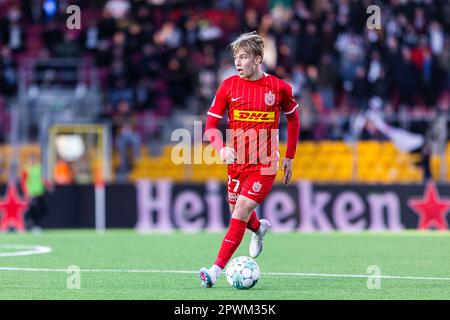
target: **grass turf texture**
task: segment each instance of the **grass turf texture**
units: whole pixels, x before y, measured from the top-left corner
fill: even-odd
[[[200,288],[200,280],[196,272],[203,266],[209,267],[214,260],[224,233],[200,233],[192,234],[177,232],[166,234],[138,234],[131,230],[113,230],[97,236],[93,231],[68,230],[64,231],[46,231],[40,235],[7,233],[0,235],[0,253],[15,251],[9,248],[2,248],[3,245],[20,244],[48,246],[52,248],[52,252],[46,254],[0,258],[0,299],[212,299],[287,299],[450,299],[450,280],[398,279],[381,279],[381,288],[369,290],[367,286],[368,278],[283,275],[264,274],[269,273],[304,273],[327,274],[366,275],[368,266],[377,265],[381,270],[381,275],[398,276],[450,278],[450,233],[432,232],[372,233],[271,233],[267,236],[263,253],[257,258],[262,274],[257,285],[249,290],[237,290],[228,286],[224,272],[213,289]],[[74,264],[81,268],[81,289],[69,290],[66,285],[69,274],[63,270]],[[194,272],[180,273],[100,271],[96,269],[123,270],[185,270]],[[247,232],[242,244],[234,256],[247,254],[251,232]],[[47,268],[54,271],[13,271],[1,270],[6,267],[13,268]],[[82,272],[87,268],[92,272]]]

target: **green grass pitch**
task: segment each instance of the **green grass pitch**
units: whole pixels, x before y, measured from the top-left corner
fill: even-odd
[[[205,299],[209,300],[230,299],[284,299],[288,300],[313,299],[450,299],[450,232],[420,232],[408,231],[401,233],[268,233],[262,255],[257,258],[262,274],[256,286],[249,290],[237,290],[230,287],[223,273],[213,289],[201,289],[197,271],[203,266],[209,267],[215,258],[224,233],[189,233],[179,232],[167,233],[139,234],[132,230],[113,230],[100,234],[87,230],[63,230],[59,231],[45,231],[40,235],[7,233],[0,235],[0,299],[183,299]],[[18,250],[6,245],[21,245],[49,246],[53,251],[44,254],[13,256],[7,254]],[[80,289],[67,289],[67,280],[72,274],[65,272],[70,265],[80,266]],[[368,289],[368,268],[371,264],[378,266],[381,272],[379,289]],[[235,255],[248,255],[249,231]]]

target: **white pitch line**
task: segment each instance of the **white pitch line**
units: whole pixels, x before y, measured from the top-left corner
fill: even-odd
[[[51,252],[52,250],[51,248],[46,246],[32,245],[0,245],[0,248],[11,249],[25,249],[25,251],[17,251],[0,253],[0,257],[22,256],[32,255],[39,254],[43,254]]]
[[[335,274],[331,274],[309,273],[278,273],[268,272],[264,275],[283,276],[292,276],[315,277],[331,277],[354,278],[368,278],[369,276],[372,278],[396,279],[417,280],[429,280],[446,281],[450,281],[450,277],[436,277],[414,276],[399,276],[381,275],[377,276],[371,275],[357,275]]]
[[[375,278],[391,279],[410,280],[442,281],[450,281],[450,277],[437,277],[415,276],[402,276],[382,275],[378,276],[368,275],[335,274],[319,273],[297,273],[275,272],[267,272],[261,274],[265,276],[287,276],[310,277],[325,277],[348,278],[366,278],[370,277]],[[147,269],[83,269],[79,272],[100,273],[164,273],[187,274],[197,274],[199,271],[181,270],[169,270]],[[67,273],[69,269],[59,268],[33,268],[11,267],[0,267],[0,271],[44,272],[63,272]]]

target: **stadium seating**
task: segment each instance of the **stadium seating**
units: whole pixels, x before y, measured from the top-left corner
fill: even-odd
[[[423,169],[417,164],[420,160],[420,155],[401,152],[390,142],[368,141],[361,141],[353,146],[341,141],[324,141],[318,142],[306,141],[299,144],[293,168],[293,180],[303,179],[320,183],[344,183],[353,182],[376,183],[420,183],[423,178]],[[205,151],[206,145],[198,148],[197,152],[203,152],[205,157],[211,164],[204,163],[200,164],[176,165],[171,158],[172,144],[164,147],[159,155],[152,155],[146,146],[142,146],[141,157],[134,165],[129,177],[133,181],[140,179],[171,179],[175,181],[182,181],[203,182],[210,179],[216,179],[222,181],[226,179],[226,170],[215,151],[209,156]],[[450,171],[441,172],[441,161],[450,162],[450,142],[445,150],[445,158],[434,154],[430,160],[432,176],[438,180],[440,176],[450,179]],[[0,182],[7,182],[13,149],[8,145],[2,145],[0,149]],[[19,170],[21,170],[29,154],[40,155],[40,149],[37,144],[20,146],[19,151]],[[114,153],[112,162],[115,169],[119,164],[119,157]],[[282,171],[278,172],[276,182],[282,182]],[[286,145],[282,143],[280,150],[282,156],[286,149]],[[192,148],[191,154],[193,160],[196,149]]]
[[[300,143],[294,162],[293,173],[293,180],[300,179],[326,183],[362,182],[369,183],[401,183],[422,182],[423,172],[416,164],[420,155],[406,153],[398,151],[392,143],[373,141],[362,141],[353,146],[341,141],[332,141],[312,142],[308,141]],[[226,178],[226,170],[222,164],[209,164],[174,165],[170,158],[171,145],[167,145],[160,156],[144,156],[135,166],[130,176],[133,180],[144,178],[162,178],[169,177],[178,181],[187,181],[202,182],[209,179],[215,179],[222,180]],[[439,173],[440,157],[433,156],[431,161],[433,176],[438,179]],[[287,146],[283,144],[279,147],[282,155],[285,151]],[[278,173],[276,181],[281,183],[282,177],[282,172]],[[446,156],[450,158],[449,147]]]

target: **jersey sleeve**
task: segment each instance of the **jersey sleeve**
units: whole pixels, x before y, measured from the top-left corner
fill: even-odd
[[[207,113],[208,115],[221,119],[223,118],[228,103],[227,96],[227,91],[226,86],[223,82],[219,87],[214,98],[212,103]]]
[[[284,82],[283,90],[282,95],[283,93],[283,97],[281,107],[283,113],[287,115],[288,115],[294,112],[299,106],[293,95],[292,87],[288,84]]]

